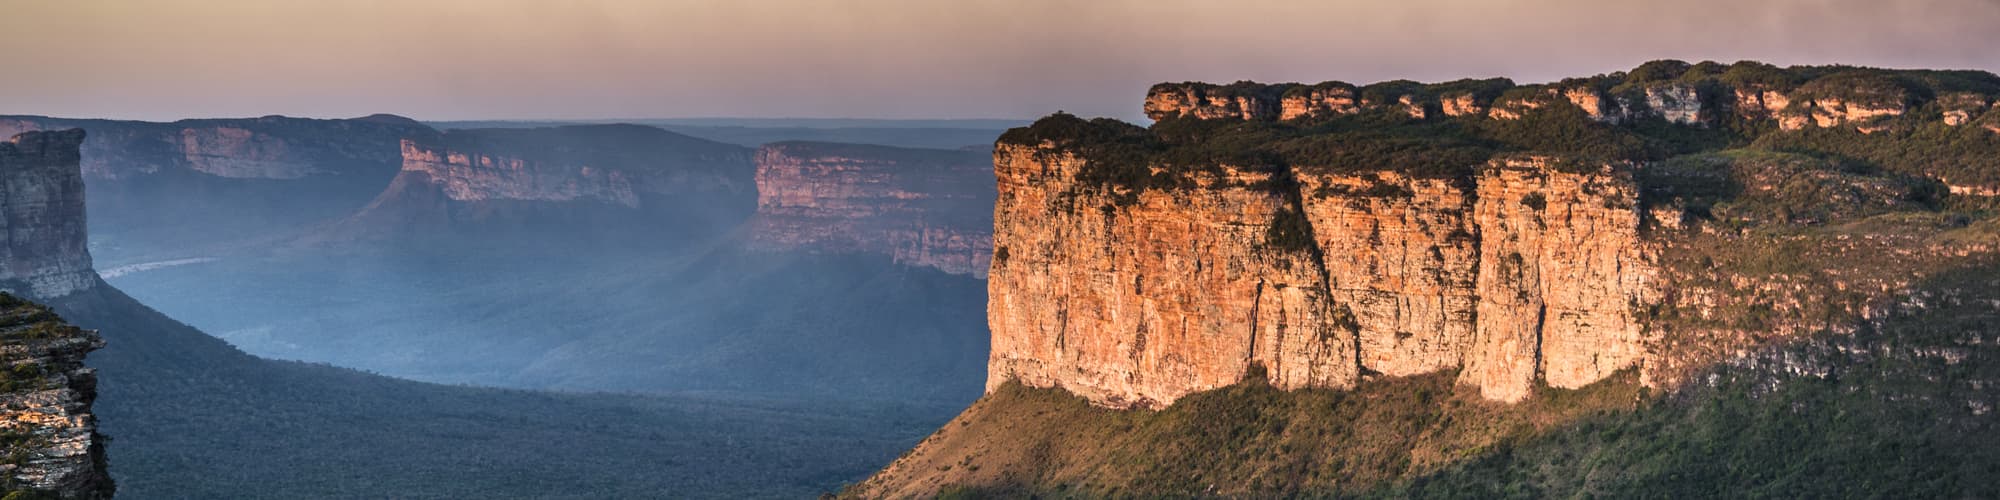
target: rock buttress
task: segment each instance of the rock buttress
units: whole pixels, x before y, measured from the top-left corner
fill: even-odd
[[[1225,167],[1218,173],[1196,173],[1189,187],[1144,190],[1133,196],[1109,186],[1077,185],[1086,160],[1050,145],[1000,145],[995,158],[1000,194],[995,213],[995,260],[989,282],[989,322],[994,334],[988,387],[1014,380],[1038,387],[1060,387],[1113,407],[1161,407],[1186,394],[1234,383],[1253,363],[1264,367],[1278,388],[1349,387],[1369,374],[1406,375],[1460,369],[1460,380],[1495,400],[1519,401],[1539,382],[1566,388],[1582,386],[1639,363],[1645,347],[1632,305],[1651,299],[1652,260],[1638,234],[1637,190],[1628,171],[1608,167],[1566,171],[1549,158],[1496,159],[1471,180],[1406,178],[1393,172],[1323,173],[1321,169],[1299,168],[1297,188],[1273,189],[1272,173]],[[1273,238],[1272,225],[1300,207],[1315,249],[1290,249]]]
[[[91,287],[97,280],[87,248],[84,188],[79,165],[79,150],[85,135],[81,129],[52,132],[26,132],[0,142],[0,239],[0,290],[43,298],[61,297]]]

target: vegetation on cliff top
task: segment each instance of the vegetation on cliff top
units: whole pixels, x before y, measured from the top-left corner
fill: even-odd
[[[1002,135],[998,143],[1038,147],[1045,144],[1087,160],[1075,178],[1081,185],[1110,187],[1127,204],[1145,190],[1190,187],[1189,174],[1215,171],[1220,165],[1278,170],[1294,168],[1341,172],[1394,171],[1418,177],[1466,177],[1496,155],[1521,153],[1561,157],[1565,164],[1583,166],[1615,161],[1659,161],[1681,155],[1745,147],[1800,154],[1946,181],[1955,185],[2000,186],[2000,136],[1977,126],[1943,125],[1941,95],[1971,92],[1989,103],[2000,95],[2000,76],[1978,71],[1890,70],[1841,66],[1796,66],[1783,68],[1747,60],[1730,65],[1653,60],[1630,71],[1566,80],[1554,86],[1516,86],[1506,79],[1464,80],[1429,85],[1406,81],[1390,81],[1355,88],[1363,101],[1390,103],[1407,94],[1432,107],[1440,95],[1471,95],[1480,103],[1537,98],[1554,89],[1584,86],[1610,93],[1608,98],[1644,106],[1646,88],[1670,84],[1693,85],[1709,122],[1699,126],[1676,124],[1654,115],[1612,124],[1591,120],[1584,110],[1562,98],[1541,98],[1542,107],[1523,110],[1520,119],[1498,120],[1476,114],[1448,118],[1432,109],[1426,118],[1413,118],[1397,106],[1372,106],[1354,114],[1279,122],[1220,119],[1167,118],[1145,128],[1109,119],[1085,120],[1062,112]],[[1903,115],[1873,119],[1883,128],[1866,134],[1849,127],[1780,131],[1773,120],[1731,112],[1720,102],[1735,88],[1794,92],[1793,109],[1819,98],[1909,107]],[[1261,96],[1352,86],[1342,83],[1262,86],[1240,82],[1226,86],[1205,86],[1206,92]]]

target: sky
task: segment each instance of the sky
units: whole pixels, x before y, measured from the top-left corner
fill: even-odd
[[[268,115],[347,117],[386,112],[427,120],[672,118],[681,117],[1029,118],[1060,111],[1137,120],[1145,87],[1161,81],[1376,81],[1404,78],[1426,81],[1502,76],[1528,83],[1628,69],[1650,59],[1760,60],[1777,64],[1846,64],[2000,71],[2000,0],[1401,0],[1374,2],[1127,0],[284,0],[0,0],[0,113],[158,120]]]

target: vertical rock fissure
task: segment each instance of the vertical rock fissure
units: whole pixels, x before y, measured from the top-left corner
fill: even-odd
[[[1246,364],[1255,362],[1257,347],[1257,335],[1261,313],[1262,299],[1265,283],[1264,279],[1260,277],[1256,285],[1250,312],[1249,340],[1247,346]]]

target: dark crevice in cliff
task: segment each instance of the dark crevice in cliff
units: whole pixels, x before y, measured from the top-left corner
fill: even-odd
[[[1255,288],[1250,315],[1249,338],[1246,361],[1254,363],[1257,349],[1257,335],[1263,294],[1266,283],[1264,279],[1259,278]]]

